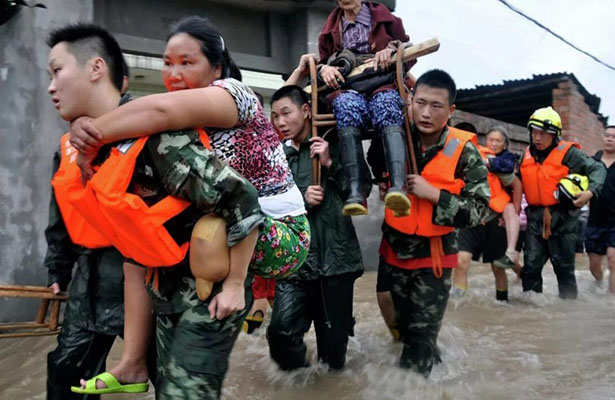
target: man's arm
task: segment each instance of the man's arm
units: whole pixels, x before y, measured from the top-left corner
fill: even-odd
[[[197,133],[193,131],[183,131],[165,133],[153,136],[148,140],[147,145],[155,167],[162,177],[162,182],[168,193],[188,201],[204,214],[217,213],[227,221],[227,246],[232,247],[247,236],[253,229],[263,222],[265,217],[260,210],[257,191],[245,178],[217,158],[213,151],[206,149],[201,143]]]
[[[487,179],[487,169],[484,164],[479,152],[473,144],[468,141],[463,150],[455,174],[465,181],[465,185],[459,195],[455,195],[445,190],[440,190],[440,195],[438,201],[434,206],[433,220],[435,224],[445,226],[452,226],[458,228],[479,225],[487,215],[489,211],[489,205],[490,194],[489,185]]]
[[[562,163],[569,168],[569,173],[576,173],[587,176],[589,180],[589,186],[588,191],[592,193],[593,197],[599,196],[606,178],[606,170],[603,164],[588,156],[579,149],[575,147],[571,147],[564,156]]]
[[[72,274],[72,269],[79,255],[78,246],[72,242],[68,233],[54,195],[52,187],[49,205],[49,211],[48,224],[45,230],[45,237],[48,245],[44,261],[44,265],[48,270],[48,286],[58,285],[54,290],[65,291],[71,280]],[[54,153],[53,168],[53,175],[58,170],[60,159],[60,152]]]

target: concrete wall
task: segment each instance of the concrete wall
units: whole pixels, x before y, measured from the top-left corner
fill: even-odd
[[[313,6],[299,6],[292,2],[253,2],[253,0],[225,2],[214,0],[187,0],[180,2],[141,0],[94,0],[94,21],[104,26],[114,34],[125,52],[153,56],[162,54],[168,29],[174,23],[185,16],[198,15],[207,17],[219,28],[232,55],[239,67],[259,71],[284,74],[293,70],[301,54],[317,50],[316,40],[328,13],[334,6],[334,2],[327,2]]]
[[[23,8],[19,13],[0,28],[0,146],[2,150],[0,154],[0,283],[46,284],[46,270],[41,266],[46,247],[43,231],[47,223],[50,169],[53,152],[58,147],[60,135],[66,131],[67,125],[58,116],[46,91],[49,81],[46,71],[48,51],[45,40],[50,30],[75,20],[92,20],[92,6],[90,1],[74,0],[63,0],[60,7],[57,1],[44,1],[48,8]],[[27,311],[32,311],[36,305],[31,301],[0,300],[0,321],[16,317],[25,317]]]

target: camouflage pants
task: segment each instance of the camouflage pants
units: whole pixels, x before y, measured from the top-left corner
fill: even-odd
[[[541,235],[528,231],[526,237],[524,251],[524,265],[521,271],[521,278],[524,291],[533,291],[541,293],[543,281],[542,276],[542,270],[547,260],[551,260],[558,281],[559,295],[562,298],[571,298],[573,299],[577,297],[577,289],[576,280],[574,272],[575,268],[575,255],[576,233],[563,233],[551,236],[548,240],[543,239]]]
[[[223,380],[228,368],[229,356],[247,313],[251,306],[251,292],[247,290],[246,308],[221,320],[212,319],[207,308],[210,302],[203,302],[181,313],[157,315],[156,338],[158,357],[158,383],[157,398],[162,400],[181,399],[188,400],[219,399]]]
[[[430,373],[434,364],[441,361],[436,343],[449,296],[452,269],[444,268],[442,278],[436,278],[431,268],[412,270],[406,270],[387,265],[391,268],[392,288],[392,296],[394,304],[396,320],[403,346],[400,362],[400,366],[417,372],[427,377]]]

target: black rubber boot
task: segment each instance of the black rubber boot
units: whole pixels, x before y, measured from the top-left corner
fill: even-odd
[[[366,197],[363,191],[363,171],[362,167],[363,151],[361,141],[361,132],[358,128],[352,127],[346,127],[338,130],[340,141],[341,160],[349,187],[349,195],[343,206],[342,212],[344,216],[359,215],[367,215],[367,208]]]
[[[389,126],[382,129],[382,135],[384,144],[385,156],[391,186],[389,188],[385,197],[385,206],[393,211],[396,216],[402,216],[409,215],[410,211],[410,201],[407,195],[406,180],[406,151],[405,132],[401,126]]]

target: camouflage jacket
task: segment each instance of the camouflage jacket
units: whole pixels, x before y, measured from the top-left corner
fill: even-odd
[[[364,268],[358,239],[351,218],[342,215],[343,198],[347,196],[348,187],[344,174],[343,168],[339,162],[339,154],[337,142],[335,137],[329,141],[332,163],[329,168],[321,167],[321,185],[324,191],[324,198],[322,204],[315,206],[311,206],[306,203],[307,215],[311,230],[311,238],[309,254],[304,264],[297,273],[297,278],[304,280],[314,280],[322,276],[330,276],[339,275],[350,272],[362,271]],[[312,185],[312,159],[310,155],[310,142],[307,140],[300,145],[298,150],[288,145],[284,144],[284,150],[295,181],[304,196],[308,186]],[[372,184],[368,177],[365,184],[368,194]]]
[[[459,195],[454,195],[445,190],[441,190],[438,203],[434,205],[433,224],[458,228],[479,225],[489,213],[489,204],[490,192],[487,177],[487,169],[477,148],[472,143],[468,142],[461,153],[455,172],[455,177],[462,179],[466,184]],[[383,222],[383,240],[387,241],[399,259],[425,258],[430,256],[430,242],[428,238],[415,235],[408,235],[395,230]],[[437,153],[443,149],[449,130],[445,128],[436,145],[430,147],[423,153],[417,150],[416,154],[419,171],[423,170],[425,166]],[[453,254],[457,252],[456,233],[455,231],[442,237],[444,254]],[[415,140],[415,149],[420,149],[419,136],[413,126],[413,136]]]
[[[191,206],[169,221],[165,225],[175,240],[182,243],[190,240],[192,229],[197,220],[205,214],[214,213],[218,214],[226,220],[229,247],[237,243],[263,222],[265,217],[260,210],[257,191],[247,180],[217,158],[213,151],[206,149],[202,144],[196,131],[178,131],[161,133],[150,136],[143,150],[139,155],[131,183],[130,191],[141,196],[146,203],[152,204],[169,195],[178,197],[190,202]],[[159,313],[174,313],[183,311],[197,304],[198,300],[194,287],[194,280],[189,268],[188,262],[185,260],[176,266],[167,268],[157,268],[157,279],[147,286],[153,296],[155,311]]]
[[[48,246],[43,265],[48,269],[48,284],[56,283],[60,285],[61,290],[66,290],[72,278],[69,294],[69,298],[64,315],[64,324],[73,324],[89,331],[111,335],[121,335],[123,331],[124,316],[123,299],[123,256],[112,247],[101,249],[92,250],[73,244],[67,231],[55,198],[52,187],[49,210],[49,219],[45,234]],[[53,174],[57,171],[60,161],[60,154],[59,150],[54,154],[53,165]],[[73,277],[71,272],[76,264],[77,268]]]
[[[575,173],[587,176],[589,179],[589,185],[588,189],[593,193],[594,197],[599,197],[606,177],[606,169],[603,163],[597,161],[584,153],[579,149],[575,147],[571,147],[566,153],[561,163],[569,168],[569,173]],[[573,233],[577,231],[577,218],[580,212],[579,208],[572,208],[557,205],[549,207],[552,216],[551,223],[552,235],[568,233]],[[527,230],[533,234],[539,235],[542,234],[544,207],[540,206],[528,206],[525,211],[527,216],[528,226]],[[540,163],[544,162],[550,151],[537,152],[532,146],[529,151]]]

